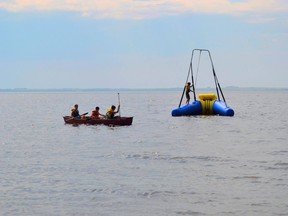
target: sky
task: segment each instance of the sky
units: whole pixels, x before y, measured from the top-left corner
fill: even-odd
[[[210,50],[218,80],[222,86],[288,88],[288,0],[124,0],[0,0],[0,89],[21,88],[41,89],[60,88],[170,88],[181,87],[185,84],[190,62],[192,50],[200,48]],[[197,87],[210,87],[210,82],[213,78],[207,55],[203,53],[194,65],[197,69]]]

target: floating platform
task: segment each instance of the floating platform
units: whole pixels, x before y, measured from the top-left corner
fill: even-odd
[[[209,115],[230,116],[234,116],[234,110],[228,107],[223,93],[216,74],[215,71],[214,66],[211,55],[209,50],[205,49],[193,49],[191,59],[190,61],[188,73],[187,77],[178,108],[172,110],[171,114],[176,117],[178,116]],[[207,54],[210,60],[212,73],[214,78],[215,88],[217,95],[213,93],[199,94],[197,100],[196,93],[196,84],[198,73],[200,60],[202,51]],[[193,92],[194,101],[188,104],[181,106],[184,93],[186,94],[187,101],[190,101],[190,92]],[[194,53],[198,53],[198,67],[193,66]],[[196,79],[194,79],[194,72],[193,68],[197,68]],[[189,77],[191,77],[191,82],[188,82]]]
[[[171,114],[175,117],[180,116],[201,115],[211,115],[230,116],[234,116],[234,110],[227,106],[225,102],[221,100],[217,100],[217,98],[215,94],[199,94],[198,96],[199,100],[196,100],[191,103],[182,106],[173,110]]]

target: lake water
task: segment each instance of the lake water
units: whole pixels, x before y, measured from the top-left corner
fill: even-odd
[[[234,117],[207,116],[189,117],[171,117],[171,110],[177,107],[182,92],[172,91],[121,91],[121,116],[134,116],[133,126],[124,127],[90,126],[79,126],[65,125],[62,116],[70,113],[73,104],[78,102],[80,113],[89,112],[98,104],[103,114],[111,104],[118,105],[117,92],[47,93],[0,93],[0,111],[2,115],[0,127],[0,215],[71,215],[132,216],[178,216],[185,215],[200,216],[204,215],[222,216],[259,215],[263,216],[280,215],[288,215],[288,95],[287,91],[224,91],[227,103],[236,112]]]

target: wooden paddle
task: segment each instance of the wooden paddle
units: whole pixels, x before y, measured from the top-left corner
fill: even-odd
[[[79,116],[83,116],[88,114],[90,112],[87,112],[82,114]],[[74,117],[71,117],[65,121],[69,121],[73,119],[74,119]]]
[[[121,117],[120,108],[119,110],[120,104],[120,93],[118,93],[118,102],[119,108],[118,106],[119,112],[119,117]]]

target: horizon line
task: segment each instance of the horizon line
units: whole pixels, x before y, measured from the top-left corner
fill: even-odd
[[[156,88],[10,88],[0,89],[0,92],[86,92],[105,91],[170,91],[181,90],[184,88],[182,87],[174,87],[158,88],[154,87]],[[288,88],[286,87],[245,87],[231,86],[227,86],[225,87],[221,87],[222,89],[233,90],[288,90]],[[215,89],[215,87],[203,87],[199,88],[195,89],[206,90]]]

